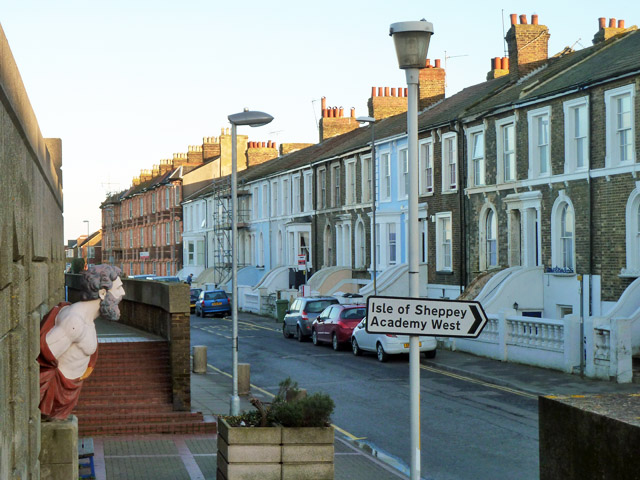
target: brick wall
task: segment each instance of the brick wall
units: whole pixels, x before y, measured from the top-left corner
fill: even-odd
[[[38,458],[40,451],[39,370],[36,359],[39,353],[39,326],[41,318],[55,305],[64,299],[64,252],[62,203],[61,140],[43,138],[6,38],[0,26],[0,101],[0,267],[0,420],[0,478],[40,478],[40,468]]]
[[[539,67],[548,57],[548,40],[550,35],[546,26],[537,24],[537,15],[532,15],[532,24],[527,24],[526,15],[520,15],[520,24],[516,23],[516,19],[517,15],[512,14],[511,19],[512,25],[506,36],[508,47],[510,72],[517,77],[521,77]]]

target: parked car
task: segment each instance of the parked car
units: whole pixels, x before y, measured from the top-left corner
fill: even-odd
[[[312,340],[315,346],[324,343],[331,343],[333,349],[337,351],[345,344],[350,343],[353,330],[360,322],[367,312],[367,306],[363,304],[347,305],[340,304],[327,307],[321,313],[313,322],[312,327]]]
[[[209,314],[218,315],[231,315],[231,304],[229,298],[224,290],[219,289],[217,290],[201,291],[195,305],[195,312],[197,316],[205,317]]]
[[[289,310],[287,310],[284,318],[282,330],[285,338],[291,338],[294,334],[298,341],[302,342],[307,338],[311,336],[312,324],[315,318],[328,306],[339,303],[337,298],[330,296],[318,296],[314,297],[300,297],[294,300]]]
[[[388,360],[390,355],[404,353],[409,353],[409,335],[375,334],[366,332],[366,316],[354,329],[351,338],[352,353],[357,356],[360,355],[365,351],[370,352],[375,352],[379,361],[384,362]],[[435,337],[419,336],[419,350],[428,358],[435,358],[436,354],[437,341]]]
[[[150,274],[142,274],[138,275],[130,275],[125,278],[131,279],[150,280],[152,280],[156,278],[156,275]]]
[[[190,309],[192,313],[195,311],[195,306],[199,296],[202,291],[202,289],[198,288],[191,288],[190,291]]]

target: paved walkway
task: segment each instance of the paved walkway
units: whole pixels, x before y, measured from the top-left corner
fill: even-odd
[[[217,435],[147,435],[143,436],[128,436],[94,437],[94,463],[97,480],[216,480],[217,456]],[[409,478],[368,452],[358,448],[336,432],[334,465],[336,480],[396,480]],[[206,416],[229,415],[232,381],[228,374],[209,366],[206,374],[191,374],[192,410],[201,412]],[[144,341],[152,337],[142,332],[114,322],[102,322],[97,320],[99,342]],[[252,385],[252,396],[268,401],[271,395]],[[240,410],[253,410],[246,397],[241,397]]]
[[[216,478],[216,435],[142,436],[94,437],[95,461],[97,480],[211,480]],[[437,358],[432,360],[422,360],[422,368],[464,378],[477,383],[490,383],[534,397],[541,395],[573,395],[619,393],[640,393],[640,385],[589,380],[555,371],[487,359],[462,353],[439,350]],[[398,470],[351,443],[336,431],[335,452],[335,480],[395,480],[409,478]],[[231,390],[231,379],[228,374],[209,366],[206,374],[191,374],[192,409],[214,417],[228,414]],[[110,321],[107,325],[98,325],[99,341],[139,341],[146,334]],[[241,318],[255,322],[266,322],[273,326],[273,320],[241,313]],[[252,395],[268,401],[272,395],[252,385]],[[241,397],[241,410],[251,410],[247,397]]]

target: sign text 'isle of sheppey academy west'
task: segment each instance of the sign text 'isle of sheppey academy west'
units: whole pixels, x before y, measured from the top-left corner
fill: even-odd
[[[471,301],[436,300],[416,298],[372,296],[367,300],[367,315],[366,332],[373,333],[411,335],[459,337],[475,338],[479,336],[487,322],[487,318],[479,302]]]

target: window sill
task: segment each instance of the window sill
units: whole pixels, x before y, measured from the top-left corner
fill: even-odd
[[[454,194],[458,192],[458,190],[456,189],[454,190],[444,190],[442,191],[442,195]]]
[[[436,270],[436,274],[439,275],[453,275],[454,272],[451,270]]]
[[[640,270],[636,269],[631,269],[623,268],[618,276],[621,278],[636,278],[640,277]]]
[[[574,273],[561,273],[549,272],[545,272],[545,274],[557,277],[573,277],[577,275],[574,271]]]

